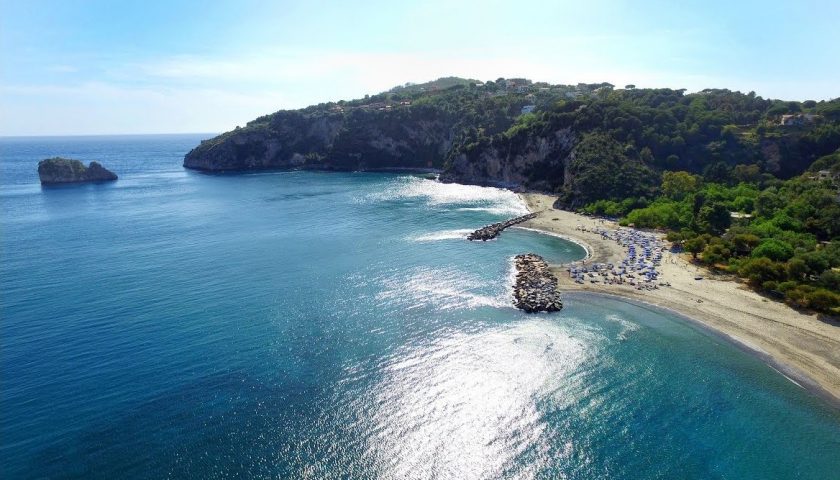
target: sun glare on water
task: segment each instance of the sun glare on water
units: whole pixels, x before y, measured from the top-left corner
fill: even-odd
[[[536,401],[568,390],[575,380],[568,378],[590,355],[585,342],[570,335],[567,330],[547,320],[535,319],[479,333],[459,333],[408,349],[393,356],[391,362],[383,366],[384,377],[367,398],[358,398],[356,407],[368,409],[369,424],[365,426],[371,454],[386,478],[497,478],[511,468],[518,469],[517,476],[531,477],[544,462],[529,463],[523,472],[523,465],[515,460],[527,451],[544,461],[550,447],[544,434],[547,425]],[[570,454],[574,446],[568,443],[565,453]]]

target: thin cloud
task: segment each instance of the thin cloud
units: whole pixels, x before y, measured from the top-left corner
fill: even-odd
[[[47,71],[55,73],[75,73],[79,71],[79,68],[71,65],[59,64],[61,65],[54,65],[47,67]]]

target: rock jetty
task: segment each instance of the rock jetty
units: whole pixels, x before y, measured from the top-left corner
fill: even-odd
[[[41,184],[50,185],[72,183],[100,182],[118,180],[117,175],[103,167],[97,162],[93,161],[86,167],[81,161],[57,157],[40,161],[38,165],[38,172]]]
[[[547,262],[540,256],[532,253],[518,255],[515,257],[516,277],[514,288],[514,303],[516,307],[529,313],[558,311],[562,309],[562,302],[557,288],[558,280],[550,271]]]
[[[539,213],[531,213],[526,215],[525,215],[483,227],[468,235],[467,239],[471,241],[475,241],[479,240],[484,241],[490,240],[495,238],[505,229],[509,227],[526,221],[535,218]]]

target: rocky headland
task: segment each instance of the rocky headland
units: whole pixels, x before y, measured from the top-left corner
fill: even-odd
[[[75,183],[87,183],[113,181],[118,179],[118,176],[97,162],[93,161],[86,167],[81,161],[57,157],[40,161],[38,165],[38,172],[41,184],[48,185]]]
[[[287,169],[350,171],[433,170],[440,173],[440,181],[555,193],[558,207],[577,208],[602,199],[653,198],[659,189],[662,171],[669,170],[709,176],[715,182],[754,180],[766,173],[784,179],[800,174],[819,157],[837,151],[840,136],[819,133],[821,128],[837,129],[837,100],[813,105],[786,103],[723,89],[709,89],[688,95],[684,90],[619,88],[607,83],[567,85],[533,82],[522,77],[483,82],[449,77],[426,83],[405,85],[359,99],[324,103],[296,110],[281,110],[255,119],[242,126],[204,141],[184,156],[183,167],[212,172]],[[798,111],[809,108],[814,121],[795,129],[779,125],[779,114],[791,109]]]
[[[562,309],[562,302],[557,288],[558,280],[550,270],[548,263],[540,256],[532,253],[518,255],[515,257],[516,279],[514,286],[514,303],[516,307],[529,313],[558,311]]]
[[[183,165],[188,168],[206,171],[230,171],[284,169],[343,171],[379,171],[397,169],[401,170],[436,171],[443,167],[443,160],[456,133],[454,117],[432,113],[422,108],[413,108],[407,105],[389,104],[388,108],[367,106],[296,111],[282,111],[256,120],[245,126],[204,141],[185,156]]]

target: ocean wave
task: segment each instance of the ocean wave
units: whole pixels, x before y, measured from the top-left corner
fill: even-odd
[[[427,233],[425,234],[409,237],[409,241],[422,242],[427,242],[443,240],[458,239],[466,239],[468,234],[472,233],[473,229],[457,229],[453,230],[445,230]]]
[[[472,309],[481,307],[512,308],[510,289],[500,285],[496,292],[486,293],[487,283],[478,278],[454,269],[443,269],[424,267],[405,274],[397,273],[382,280],[384,288],[376,297],[380,302],[391,302],[405,308],[434,307],[440,310],[461,309]]]
[[[517,194],[509,190],[491,187],[455,184],[447,184],[432,180],[408,176],[397,178],[391,186],[379,192],[369,195],[368,199],[376,201],[395,201],[415,199],[423,201],[430,207],[459,207],[466,210],[485,211],[500,215],[514,216],[528,213],[527,207]]]
[[[606,316],[606,319],[612,322],[618,323],[621,327],[621,329],[617,336],[617,340],[626,340],[629,334],[636,331],[640,328],[638,324],[627,320],[616,314],[611,314]]]
[[[478,207],[465,207],[457,208],[458,211],[467,211],[484,212],[496,215],[513,216],[517,216],[528,213],[527,208],[524,211],[516,209],[509,205],[504,205],[502,206]]]

